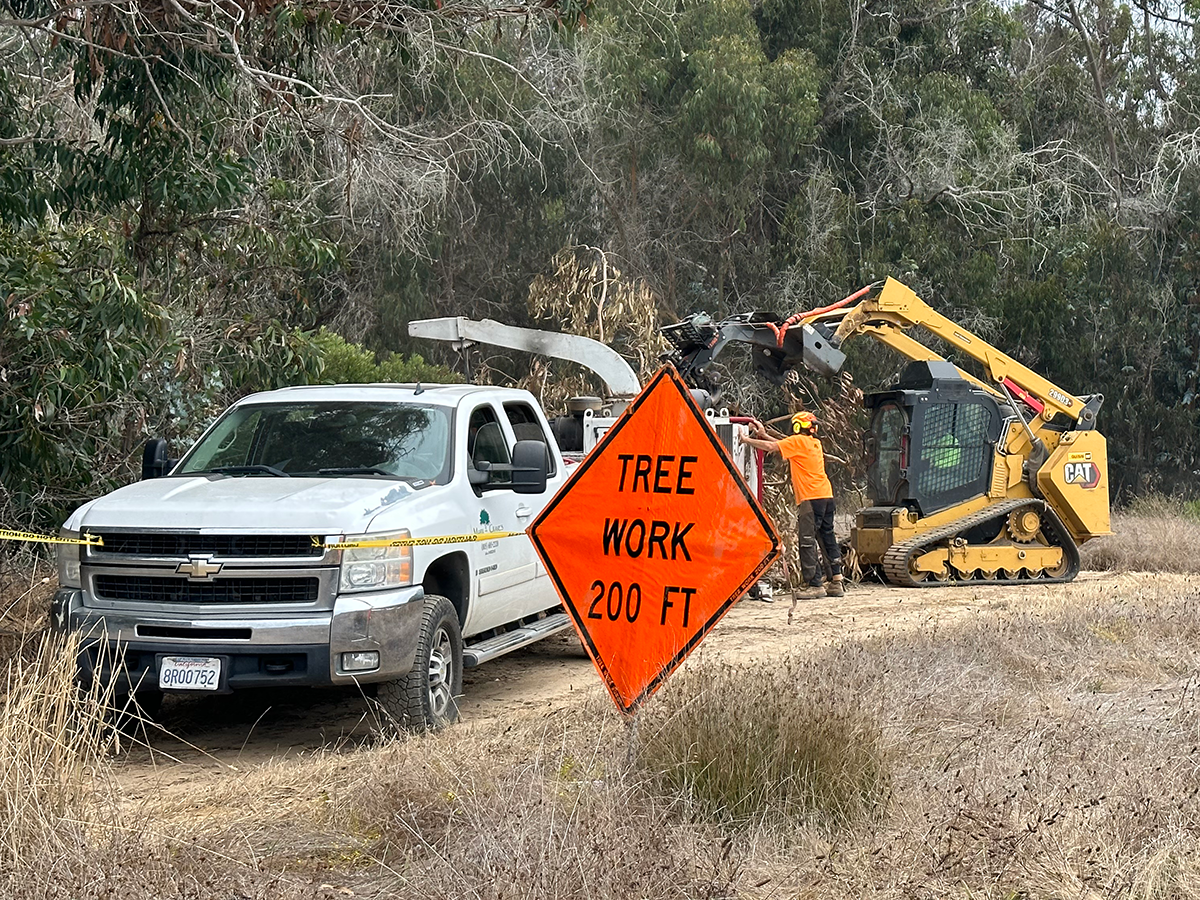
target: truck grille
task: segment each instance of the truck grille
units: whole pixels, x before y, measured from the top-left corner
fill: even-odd
[[[129,533],[100,533],[104,546],[95,548],[91,552],[164,557],[186,557],[190,553],[208,553],[222,557],[321,557],[325,552],[323,547],[313,545],[313,537],[306,535],[240,535],[196,534],[161,532]]]
[[[94,580],[95,593],[102,599],[157,603],[203,604],[234,604],[307,603],[317,601],[319,590],[319,579],[313,577],[301,578],[223,578],[210,583],[200,583],[173,577],[97,575]]]

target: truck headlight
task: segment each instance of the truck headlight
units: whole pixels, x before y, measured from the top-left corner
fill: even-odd
[[[81,546],[77,544],[58,544],[56,548],[59,587],[81,588],[81,563],[80,554]],[[66,539],[79,539],[81,533],[61,528],[59,537]]]
[[[346,593],[402,587],[411,584],[412,574],[412,547],[371,546],[343,550],[340,579],[340,592]],[[346,536],[346,542],[361,541],[375,543],[410,538],[410,531],[404,530],[396,533]]]

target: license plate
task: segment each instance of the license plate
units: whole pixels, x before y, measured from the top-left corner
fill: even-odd
[[[159,672],[159,688],[170,690],[217,691],[220,682],[221,662],[220,658],[174,657],[163,657]]]

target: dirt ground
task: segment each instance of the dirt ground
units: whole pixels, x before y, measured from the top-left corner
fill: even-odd
[[[117,777],[127,801],[134,801],[175,788],[193,793],[202,782],[241,778],[250,768],[316,751],[335,752],[370,741],[374,722],[370,702],[353,689],[299,690],[246,692],[230,696],[198,697],[191,695],[167,698],[161,717],[163,730],[145,734],[145,746],[135,746],[117,761]],[[1049,593],[1070,590],[1070,585],[988,586],[915,590],[872,584],[848,585],[846,597],[799,601],[789,626],[790,596],[777,596],[774,603],[746,600],[736,604],[692,656],[742,661],[783,656],[794,650],[831,645],[850,637],[861,638],[892,631],[956,622],[979,613],[1037,600]],[[466,672],[459,729],[494,729],[498,723],[524,716],[542,716],[603,692],[601,681],[572,631],[564,633]],[[1130,576],[1084,572],[1074,584],[1096,585]]]

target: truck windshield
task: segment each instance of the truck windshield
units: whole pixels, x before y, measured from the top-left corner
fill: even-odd
[[[197,474],[218,471],[224,474],[305,477],[374,476],[445,483],[450,476],[450,417],[444,408],[409,404],[353,402],[301,402],[241,406],[228,411],[185,457],[175,474]]]

